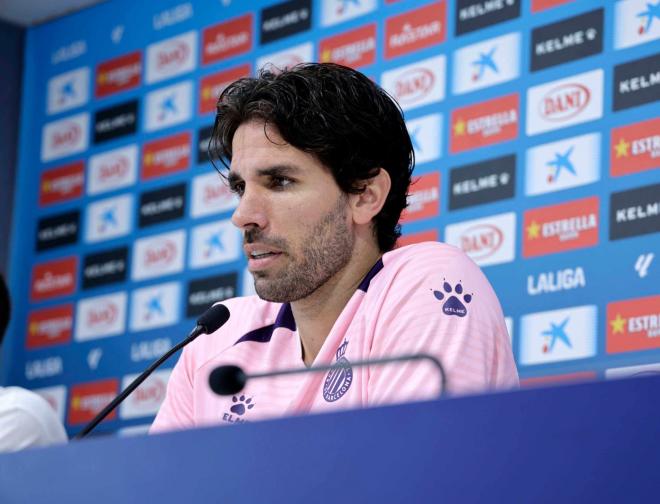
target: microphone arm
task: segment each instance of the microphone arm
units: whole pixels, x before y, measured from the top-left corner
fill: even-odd
[[[231,365],[220,366],[213,370],[209,377],[209,385],[214,392],[219,395],[233,395],[243,390],[248,380],[278,376],[315,372],[323,372],[337,369],[389,364],[399,362],[422,361],[429,361],[437,368],[440,374],[441,389],[438,397],[442,397],[446,392],[447,380],[445,370],[438,359],[428,354],[420,353],[394,357],[350,362],[346,361],[340,361],[330,365],[321,365],[308,368],[290,368],[271,372],[248,374],[243,371],[239,366]]]
[[[199,317],[196,326],[185,339],[178,343],[152,364],[132,382],[87,424],[79,433],[74,436],[74,439],[81,439],[85,437],[141,384],[164,362],[176,352],[191,342],[202,334],[212,333],[225,323],[229,318],[229,310],[223,305],[215,305]]]

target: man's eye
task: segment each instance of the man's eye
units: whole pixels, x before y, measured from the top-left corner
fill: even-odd
[[[245,184],[241,182],[237,183],[231,183],[229,184],[229,188],[231,192],[237,194],[238,196],[242,196],[244,192],[245,186]]]
[[[293,182],[292,180],[286,177],[272,177],[271,180],[271,186],[274,188],[283,188],[288,186],[292,184]]]

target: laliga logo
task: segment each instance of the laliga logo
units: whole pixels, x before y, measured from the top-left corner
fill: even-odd
[[[113,178],[119,178],[124,176],[127,174],[129,167],[129,162],[124,156],[120,156],[120,157],[114,160],[107,164],[101,165],[100,170],[99,178],[104,181]]]
[[[501,230],[494,225],[486,224],[481,224],[467,229],[460,238],[461,248],[467,254],[474,260],[484,259],[492,255],[498,251],[503,242],[503,234]]]
[[[168,239],[162,246],[147,250],[145,257],[145,266],[149,267],[172,262],[176,256],[177,249],[175,244]]]
[[[424,68],[418,68],[411,71],[397,80],[395,84],[395,96],[401,100],[414,101],[421,98],[431,90],[435,80],[433,73],[429,70]]]
[[[88,312],[87,317],[87,324],[89,327],[100,326],[110,326],[117,320],[118,310],[117,306],[111,302],[107,306],[99,308],[98,310],[93,309]]]
[[[168,51],[164,51],[158,54],[157,66],[161,69],[164,67],[184,64],[190,52],[190,50],[187,44],[180,42]]]
[[[586,86],[579,84],[564,84],[550,90],[543,98],[539,104],[539,112],[541,116],[550,121],[563,121],[572,118],[581,112],[588,104],[590,100],[590,91]]]
[[[79,140],[81,136],[81,129],[77,124],[73,123],[66,130],[59,132],[55,132],[52,138],[52,147],[56,148],[61,147],[67,145],[75,145]]]

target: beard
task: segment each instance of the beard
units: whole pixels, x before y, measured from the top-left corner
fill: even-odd
[[[261,237],[259,229],[248,230],[245,234],[246,243],[257,242],[277,247],[289,260],[282,269],[274,272],[257,271],[253,273],[256,293],[262,299],[273,302],[290,303],[307,297],[313,293],[347,265],[353,253],[355,239],[346,222],[346,206],[348,198],[342,194],[334,208],[308,229],[301,241],[298,251],[290,251],[287,242],[281,238]]]

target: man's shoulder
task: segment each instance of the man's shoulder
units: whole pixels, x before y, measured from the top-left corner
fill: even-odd
[[[201,336],[190,344],[187,351],[197,357],[195,360],[205,361],[234,346],[245,334],[274,324],[282,305],[278,303],[274,303],[262,300],[257,295],[232,298],[220,302],[229,309],[230,316],[227,322],[215,332]]]
[[[470,258],[461,250],[454,246],[440,242],[422,242],[398,248],[388,252],[383,255],[383,262],[386,271],[388,270],[393,273],[401,269],[405,269],[412,274],[424,274],[424,272],[437,267],[460,265],[468,267],[476,266]]]

